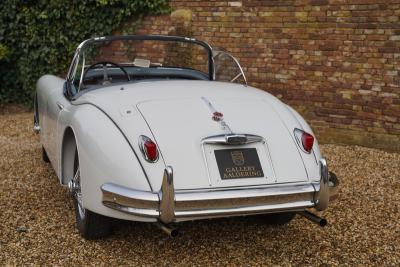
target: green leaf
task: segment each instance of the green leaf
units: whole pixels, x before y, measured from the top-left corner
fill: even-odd
[[[123,22],[139,17],[143,14],[157,14],[169,12],[169,0],[92,0],[70,1],[56,0],[52,1],[44,0],[29,1],[13,0],[2,0],[0,7],[0,105],[11,102],[27,104],[31,104],[31,97],[35,89],[35,85],[38,78],[46,73],[65,74],[77,45],[85,39],[97,35],[102,36],[111,34],[121,26]],[[124,31],[134,33],[134,24]]]

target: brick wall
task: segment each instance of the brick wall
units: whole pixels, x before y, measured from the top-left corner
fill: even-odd
[[[173,15],[146,17],[137,23],[135,32],[143,34],[178,34],[183,33],[207,41],[213,46],[223,47],[239,59],[251,84],[273,94],[299,111],[311,125],[321,142],[329,142],[357,144],[400,151],[400,0],[254,0],[232,1],[195,1],[171,0]]]

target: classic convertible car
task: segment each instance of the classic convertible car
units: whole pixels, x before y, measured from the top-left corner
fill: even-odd
[[[322,157],[312,129],[296,111],[267,92],[248,86],[245,76],[237,60],[225,51],[210,48],[209,44],[192,38],[150,35],[146,36],[119,36],[92,38],[81,43],[77,49],[65,79],[51,75],[42,76],[37,83],[34,112],[34,130],[39,133],[44,160],[51,163],[62,185],[68,186],[74,201],[78,231],[87,239],[101,238],[111,232],[113,219],[152,222],[171,235],[176,235],[178,222],[199,219],[251,215],[263,216],[266,222],[274,224],[286,224],[298,213],[322,226],[327,222],[306,209],[325,210],[331,197],[336,195],[338,180],[333,173],[328,172],[326,160]]]

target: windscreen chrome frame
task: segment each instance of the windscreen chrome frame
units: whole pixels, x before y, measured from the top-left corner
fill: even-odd
[[[82,51],[82,54],[85,47],[92,44],[97,43],[114,41],[133,40],[152,41],[150,40],[161,41],[171,41],[189,43],[196,44],[201,46],[205,48],[208,54],[208,76],[211,81],[215,79],[214,64],[213,51],[211,46],[207,43],[193,38],[185,37],[174,36],[156,35],[128,35],[124,36],[112,36],[96,37],[88,39],[79,44],[77,48],[69,69],[67,76],[67,82],[72,83],[74,79],[76,74],[76,70],[79,62],[79,57]],[[79,87],[77,92],[79,92],[83,77],[82,78],[83,72],[81,74]]]
[[[83,81],[85,66],[86,59],[85,57],[85,53],[83,50],[82,55],[82,66],[80,79],[78,89],[77,91],[79,92],[81,89],[81,88]],[[79,62],[79,58],[78,56],[78,61],[76,65],[78,66]]]

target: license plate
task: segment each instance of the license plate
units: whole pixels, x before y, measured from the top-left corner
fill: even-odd
[[[246,148],[242,149],[232,149],[214,150],[214,152],[218,167],[221,179],[232,179],[249,178],[264,177],[264,175],[259,159],[256,148]]]

